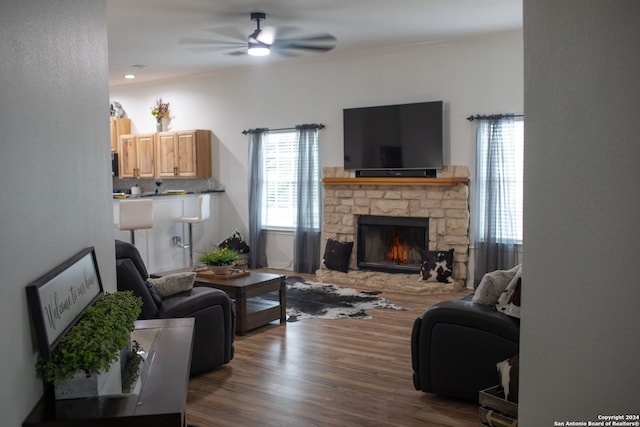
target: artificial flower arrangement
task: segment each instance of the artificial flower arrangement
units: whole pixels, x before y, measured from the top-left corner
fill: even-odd
[[[215,248],[210,251],[204,253],[200,255],[199,260],[202,263],[209,266],[232,266],[237,261],[238,257],[238,251],[229,248],[215,249]]]
[[[168,120],[170,114],[169,107],[169,103],[163,103],[161,98],[157,98],[155,106],[152,107],[151,113],[155,118],[158,123],[160,123],[162,119],[167,118]]]

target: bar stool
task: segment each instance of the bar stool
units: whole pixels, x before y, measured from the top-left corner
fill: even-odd
[[[185,249],[189,249],[189,266],[193,266],[193,235],[192,230],[193,224],[201,223],[202,222],[210,217],[210,194],[198,196],[197,203],[197,211],[196,216],[190,217],[185,216],[175,219],[174,222],[179,222],[184,224],[188,224],[188,233],[189,235],[188,244],[184,243],[180,246]]]
[[[131,242],[135,247],[135,230],[142,229],[151,229],[153,226],[153,213],[152,209],[153,205],[153,201],[149,199],[147,200],[123,200],[119,202],[119,221],[116,225],[116,228],[120,230],[129,230],[131,234]]]

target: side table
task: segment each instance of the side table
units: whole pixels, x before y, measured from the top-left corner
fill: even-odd
[[[132,339],[136,339],[136,333],[152,336],[151,344],[143,349],[148,352],[148,357],[141,365],[139,392],[98,398],[56,400],[52,390],[45,393],[23,423],[23,427],[78,427],[82,426],[107,427],[135,426],[140,427],[186,427],[186,400],[190,368],[194,321],[192,317],[178,319],[159,319],[136,321],[136,328],[132,333]]]

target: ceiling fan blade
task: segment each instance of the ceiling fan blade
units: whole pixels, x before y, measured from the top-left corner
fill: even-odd
[[[318,34],[305,37],[282,39],[276,40],[272,47],[279,50],[286,49],[320,51],[325,52],[331,50],[335,47],[337,39],[333,36],[329,34]]]
[[[219,40],[215,40],[203,38],[191,37],[184,37],[179,40],[179,44],[190,44],[213,45],[217,45],[236,46],[243,44],[240,42],[236,42]]]
[[[336,46],[327,46],[313,45],[297,44],[289,44],[286,46],[276,48],[279,50],[289,49],[298,50],[302,50],[322,52],[326,52],[331,50]]]
[[[246,46],[212,46],[208,47],[188,47],[184,49],[193,53],[205,53],[223,51],[232,51],[236,50],[240,48],[244,48]]]
[[[220,35],[239,41],[246,41],[247,38],[247,34],[243,34],[241,31],[236,28],[232,27],[221,27],[219,28],[211,28],[206,30],[206,31]]]
[[[232,56],[241,56],[248,55],[248,51],[247,51],[246,47],[240,50],[236,49],[233,50],[233,51],[225,53],[225,55]]]
[[[276,28],[277,34],[276,40],[277,39],[283,39],[287,38],[292,34],[298,33],[299,34],[303,32],[303,30],[297,27],[291,26],[280,26]]]
[[[286,49],[276,49],[272,48],[271,51],[272,52],[277,55],[282,57],[291,58],[297,57],[301,56],[301,53],[294,51],[290,51]]]
[[[318,42],[322,41],[335,43],[337,41],[336,37],[330,34],[326,33],[324,34],[317,34],[308,36],[300,37],[285,38],[281,38],[277,41],[286,42],[292,42],[296,43],[305,42]]]

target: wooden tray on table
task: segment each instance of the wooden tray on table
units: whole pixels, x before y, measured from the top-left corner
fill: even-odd
[[[212,271],[205,267],[206,268],[196,270],[197,276],[209,279],[218,280],[226,280],[233,279],[249,275],[251,273],[247,270],[235,269],[231,269],[229,274],[216,274],[212,272]]]

